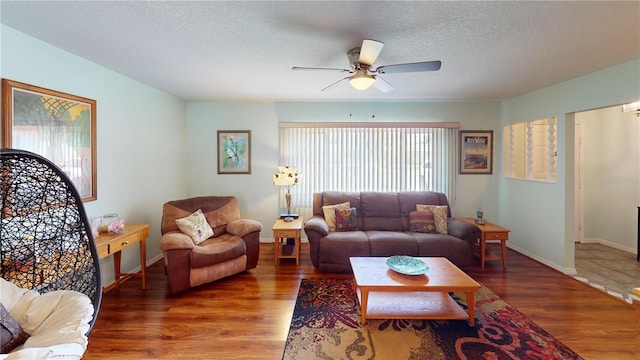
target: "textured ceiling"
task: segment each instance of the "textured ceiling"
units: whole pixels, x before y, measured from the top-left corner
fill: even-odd
[[[2,1],[0,11],[3,24],[149,85],[188,101],[450,100],[498,100],[518,95],[640,57],[640,1],[565,2],[539,1],[487,2],[430,1],[426,2],[342,2],[274,1],[246,2],[198,1],[49,1],[27,2]],[[385,75],[384,79],[396,87],[386,94],[372,88],[361,92],[351,89],[346,82],[326,93],[319,90],[345,76],[335,72],[292,71],[291,66],[349,68],[346,51],[361,44],[365,37],[382,41],[385,45],[375,65],[442,60],[440,71]]]

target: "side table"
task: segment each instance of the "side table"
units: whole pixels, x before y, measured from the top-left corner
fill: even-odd
[[[302,217],[299,217],[293,221],[287,222],[282,219],[276,220],[273,226],[274,250],[275,266],[279,266],[279,260],[283,258],[296,258],[296,265],[299,265],[300,251],[301,233],[303,225],[303,221]],[[294,250],[291,255],[287,255],[283,254],[283,248],[282,244],[286,244],[287,238],[294,238],[295,241]]]
[[[479,240],[479,245],[474,250],[474,254],[480,257],[482,270],[484,269],[486,261],[502,261],[503,271],[506,270],[506,243],[510,230],[487,221],[483,224],[476,224],[474,218],[468,217],[464,217],[455,219],[474,224],[480,229],[481,233]],[[494,241],[499,241],[501,246],[501,256],[499,257],[491,253],[487,245],[489,243],[496,242]]]
[[[114,264],[115,282],[105,287],[104,290],[106,292],[119,285],[124,281],[133,276],[141,277],[142,283],[142,289],[146,289],[146,240],[149,234],[149,224],[125,224],[124,232],[117,234],[102,234],[94,239],[99,257],[101,259],[111,255],[114,255]],[[121,273],[121,250],[137,243],[139,243],[141,273]]]

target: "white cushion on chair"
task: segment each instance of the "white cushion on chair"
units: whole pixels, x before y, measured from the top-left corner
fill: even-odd
[[[0,354],[0,359],[37,359],[53,357],[59,357],[65,359],[80,359],[86,350],[88,342],[86,335],[94,311],[93,306],[89,297],[79,292],[67,290],[59,290],[40,295],[37,291],[19,288],[14,284],[0,278],[0,300],[10,314],[30,336],[24,344],[8,354]]]

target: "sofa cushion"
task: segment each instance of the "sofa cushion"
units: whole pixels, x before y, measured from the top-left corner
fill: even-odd
[[[335,231],[336,227],[336,216],[335,209],[348,209],[351,207],[349,202],[345,202],[337,204],[330,205],[326,205],[322,206],[323,211],[325,219],[329,227],[329,231]]]
[[[320,255],[318,267],[321,272],[350,272],[351,270],[349,257],[362,256],[371,256],[369,242],[366,234],[362,231],[351,231],[347,232],[331,232],[320,241],[318,250]]]
[[[349,202],[351,206],[361,210],[360,203],[360,192],[348,192],[330,191],[320,193],[321,195],[319,203],[320,208],[318,213],[316,212],[316,208],[314,205],[314,214],[323,215],[321,206],[336,204],[340,203]]]
[[[353,207],[348,209],[335,209],[335,220],[336,224],[335,225],[336,231],[351,231],[358,230],[357,212],[356,208]]]
[[[433,233],[438,233],[435,222],[434,216],[432,212],[424,212],[414,211],[409,213],[410,223],[410,231],[414,232]]]
[[[219,237],[212,238],[205,241],[199,246],[196,246],[191,253],[191,267],[196,268],[208,266],[217,264],[240,257],[246,254],[247,249],[245,241],[241,238],[227,233]]]
[[[448,232],[447,225],[447,221],[448,207],[446,206],[426,205],[422,204],[417,204],[415,209],[419,212],[430,212],[433,214],[436,228],[437,232],[441,234],[447,234]]]
[[[457,266],[462,268],[471,265],[472,258],[471,255],[471,248],[468,242],[450,235],[434,234],[413,232],[409,234],[415,238],[418,248],[419,256],[445,257]]]
[[[359,214],[362,218],[362,225],[361,229],[365,231],[374,230],[403,231],[403,227],[398,198],[397,193],[373,192],[361,192],[361,199],[362,212]]]
[[[366,232],[369,242],[371,256],[383,256],[404,255],[415,256],[419,255],[418,250],[418,246],[415,238],[410,233],[386,231],[377,231],[375,230]]]
[[[194,244],[198,245],[210,237],[214,235],[214,233],[211,227],[203,214],[201,208],[188,216],[174,220],[180,231],[190,236],[194,243]]]
[[[5,307],[0,302],[0,353],[5,354],[10,352],[17,347],[21,345],[29,338],[29,334],[25,332],[13,317],[9,313]]]
[[[399,192],[398,197],[400,204],[400,209],[403,222],[403,231],[410,231],[410,221],[409,216],[410,212],[417,210],[417,204],[425,204],[443,206],[448,206],[449,204],[445,195],[441,193],[426,191],[408,191],[404,192]],[[451,215],[450,207],[447,215],[450,219]]]

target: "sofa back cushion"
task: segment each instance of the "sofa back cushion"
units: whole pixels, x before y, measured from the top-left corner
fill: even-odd
[[[409,216],[410,213],[417,210],[416,205],[420,204],[442,206],[447,206],[447,217],[451,217],[451,210],[446,195],[443,193],[427,191],[423,191],[419,192],[402,192],[398,193],[398,198],[400,203],[401,215],[403,223],[403,231],[410,231],[411,227]]]
[[[237,200],[234,196],[204,196],[166,202],[163,206],[163,212],[161,226],[161,234],[171,231],[180,231],[174,220],[185,217],[200,209],[204,215],[214,232],[214,237],[218,237],[226,232],[226,226],[229,222],[240,218],[239,206]]]
[[[362,230],[377,230],[402,231],[402,221],[398,196],[397,192],[361,192],[362,218]]]

